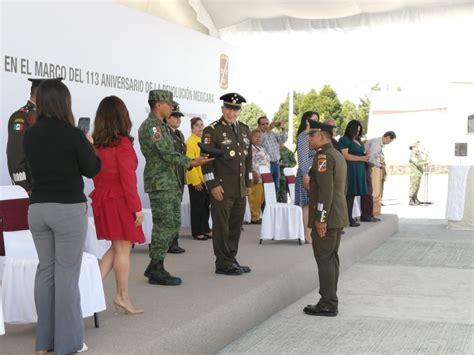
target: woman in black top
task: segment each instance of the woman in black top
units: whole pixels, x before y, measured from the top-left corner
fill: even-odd
[[[56,354],[67,354],[73,352],[84,351],[88,349],[83,341],[84,331],[78,283],[87,228],[87,201],[84,192],[83,176],[91,178],[99,172],[101,163],[93,147],[82,131],[75,127],[71,106],[71,98],[68,88],[58,80],[50,79],[42,82],[38,88],[37,99],[37,123],[26,132],[23,144],[26,157],[31,170],[33,181],[28,217],[29,225],[35,244],[39,259],[35,282],[35,300],[38,317],[36,346],[37,354],[42,354],[53,348]]]

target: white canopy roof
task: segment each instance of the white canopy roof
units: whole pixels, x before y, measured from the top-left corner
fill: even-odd
[[[414,20],[423,12],[435,11],[439,13],[457,7],[461,7],[472,12],[474,7],[474,0],[138,0],[115,0],[121,3],[164,18],[209,34],[217,37],[224,32],[233,31],[254,31],[303,30],[327,28],[340,28],[351,27],[370,22],[376,15],[376,21],[393,20],[393,15]]]
[[[464,0],[380,0],[378,1],[370,0],[255,0],[251,1],[247,0],[201,0],[202,4],[208,12],[216,27],[219,30],[235,25],[247,20],[256,19],[269,19],[283,17],[287,17],[299,19],[334,19],[363,14],[389,12],[407,9],[426,9],[463,4],[473,2]]]

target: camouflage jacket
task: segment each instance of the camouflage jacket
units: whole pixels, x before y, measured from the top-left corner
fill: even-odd
[[[23,148],[23,138],[26,131],[35,123],[36,117],[36,105],[29,100],[26,105],[22,107],[17,111],[12,114],[8,122],[8,126],[7,159],[9,174],[13,184],[22,186],[26,191],[31,191],[32,180],[31,173],[28,168]]]
[[[279,161],[281,172],[284,168],[289,167],[293,167],[297,164],[294,153],[289,149],[287,147],[283,146],[284,147],[280,147],[280,161]],[[284,179],[284,174],[283,177]]]
[[[179,165],[187,169],[191,168],[191,160],[185,154],[179,153],[176,149],[171,129],[159,118],[150,113],[141,125],[138,131],[141,151],[146,160],[144,172],[144,189],[147,193],[159,190],[165,190],[180,191],[180,186],[179,178],[176,167]]]
[[[413,149],[411,152],[409,161],[410,163],[410,175],[416,176],[420,176],[423,175],[424,170],[425,166],[429,165],[430,160],[428,156],[418,150]]]

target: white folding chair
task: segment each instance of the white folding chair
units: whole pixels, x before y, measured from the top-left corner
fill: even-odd
[[[300,246],[304,240],[304,231],[302,210],[299,206],[283,203],[277,203],[275,187],[272,176],[268,167],[259,167],[259,173],[261,174],[264,187],[265,201],[265,208],[263,213],[260,240],[260,245],[265,240],[289,240],[298,239]]]
[[[288,168],[284,168],[284,173],[286,180],[290,197],[291,203],[291,204],[295,205],[295,184],[296,178],[295,176],[294,169],[290,167],[286,167]]]

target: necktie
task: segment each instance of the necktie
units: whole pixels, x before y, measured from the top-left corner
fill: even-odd
[[[231,126],[233,131],[236,136],[237,136],[237,128],[235,123],[232,123]]]

